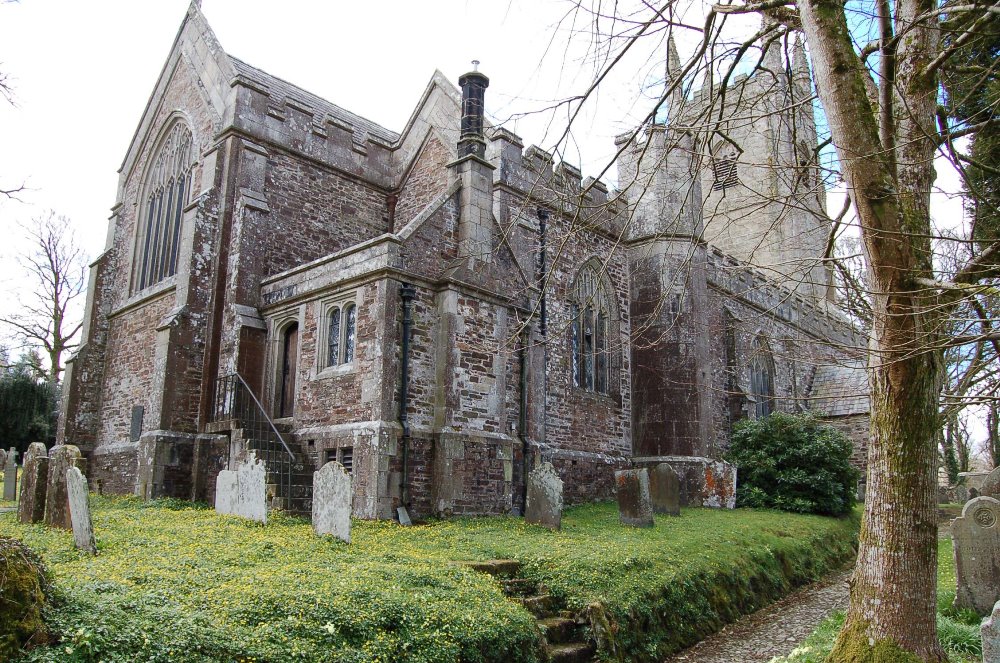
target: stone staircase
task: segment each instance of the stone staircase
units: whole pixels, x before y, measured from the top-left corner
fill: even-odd
[[[482,562],[469,562],[469,567],[492,576],[499,581],[506,596],[520,603],[535,616],[538,626],[542,633],[544,649],[548,660],[552,663],[593,663],[595,649],[587,637],[586,621],[570,611],[560,610],[554,597],[547,592],[544,586],[534,581],[521,577],[521,563],[515,560],[490,560]]]

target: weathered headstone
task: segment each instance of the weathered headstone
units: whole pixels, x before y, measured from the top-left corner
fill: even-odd
[[[0,449],[0,468],[4,467],[6,463],[7,451],[1,448]]]
[[[961,516],[953,521],[951,528],[953,538],[957,585],[955,603],[955,608],[971,608],[981,615],[987,615],[1000,598],[1000,522],[1000,500],[990,497],[979,497],[968,502],[963,509]]]
[[[981,632],[983,663],[1000,663],[1000,600],[994,606],[991,615],[981,623]]]
[[[661,513],[676,516],[680,516],[680,479],[668,463],[660,463],[649,472],[650,496],[654,513]]]
[[[97,550],[90,510],[87,480],[76,466],[66,469],[66,482],[68,499],[75,545],[79,549],[96,555]]]
[[[3,467],[4,471],[3,498],[6,501],[13,501],[17,499],[17,466],[16,462],[17,452],[13,447],[7,453],[6,461]]]
[[[654,525],[652,504],[650,498],[649,477],[647,469],[617,470],[615,474],[616,494],[619,508],[620,520],[622,524],[637,527],[650,527]]]
[[[327,463],[313,475],[312,520],[314,531],[319,535],[329,534],[350,544],[351,514],[353,495],[351,476],[341,464],[335,461]]]
[[[959,485],[955,487],[955,494],[957,502],[963,504],[969,500],[969,495],[967,487],[963,485]]]
[[[544,462],[528,474],[525,513],[525,522],[541,525],[557,531],[561,528],[561,516],[563,508],[563,483],[551,462]]]
[[[1000,499],[1000,467],[993,469],[986,478],[983,483],[980,493],[981,496],[987,496]]]
[[[45,444],[36,442],[31,444],[25,454],[22,470],[21,487],[18,508],[18,518],[21,523],[28,524],[42,522],[44,514],[49,461]]]
[[[47,526],[71,529],[72,525],[69,508],[66,484],[66,471],[71,467],[76,467],[81,457],[79,449],[72,445],[57,445],[50,450],[44,513],[44,521]]]
[[[216,510],[219,513],[234,515],[265,523],[267,519],[266,478],[266,469],[263,461],[257,459],[255,452],[249,451],[245,461],[238,464],[235,471],[221,471],[217,479]]]

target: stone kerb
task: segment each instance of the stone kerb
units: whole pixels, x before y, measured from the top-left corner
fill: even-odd
[[[525,522],[541,525],[557,531],[561,528],[561,516],[563,508],[563,483],[551,462],[543,462],[539,466],[529,473],[527,481],[527,493],[525,511]]]
[[[257,459],[255,452],[249,451],[245,461],[238,464],[235,471],[224,470],[219,473],[217,480],[216,503],[216,511],[221,514],[234,515],[263,523],[267,522],[266,475],[266,470],[263,461]]]
[[[654,513],[660,513],[675,516],[680,516],[680,479],[676,472],[666,463],[660,463],[651,470],[649,475],[651,500]]]
[[[621,523],[627,525],[635,527],[650,527],[654,526],[652,502],[650,497],[649,472],[644,468],[642,469],[621,470],[615,472],[616,495],[618,504]]]
[[[97,552],[90,509],[87,480],[77,467],[71,467],[66,470],[66,482],[68,499],[75,545],[78,549],[93,554]]]
[[[956,571],[956,589],[955,608],[971,608],[981,615],[988,614],[1000,598],[1000,522],[1000,500],[990,497],[978,497],[968,502],[963,509],[962,515],[953,522],[951,528],[953,540]]]
[[[17,499],[17,466],[16,461],[17,453],[16,449],[11,448],[7,453],[4,465],[3,464],[4,472],[3,499],[6,501],[13,501]]]
[[[991,615],[981,623],[981,631],[983,663],[1000,663],[1000,600],[994,606]]]
[[[57,445],[50,450],[44,513],[44,522],[47,526],[68,529],[72,529],[72,523],[69,508],[66,480],[66,471],[71,467],[79,468],[82,458],[80,450],[75,445]]]
[[[41,522],[44,517],[46,491],[47,487],[49,458],[47,456],[47,450],[44,444],[36,442],[31,444],[25,454],[22,471],[21,490],[18,506],[18,518],[21,523],[28,524]]]
[[[353,494],[351,477],[342,464],[332,460],[313,474],[312,519],[313,528],[317,535],[332,535],[350,544],[352,503]]]
[[[990,472],[988,476],[984,480],[980,491],[980,495],[1000,499],[1000,467],[997,467]]]

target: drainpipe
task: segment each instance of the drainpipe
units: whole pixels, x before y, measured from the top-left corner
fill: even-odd
[[[549,218],[549,211],[542,208],[537,208],[536,212],[539,223],[539,261],[538,270],[539,306],[540,311],[539,318],[539,331],[542,338],[543,352],[542,377],[542,418],[540,434],[540,442],[543,444],[547,442],[547,360],[548,356],[547,337],[546,281],[547,277],[546,250],[547,228],[547,222]]]
[[[413,301],[416,294],[414,286],[408,283],[403,283],[400,288],[400,295],[403,307],[402,333],[401,382],[399,398],[399,420],[402,428],[401,447],[402,467],[400,483],[400,497],[402,506],[409,508],[408,455],[408,450],[410,438],[410,428],[407,411],[407,401],[409,381],[409,367],[410,339],[412,324],[412,313]]]

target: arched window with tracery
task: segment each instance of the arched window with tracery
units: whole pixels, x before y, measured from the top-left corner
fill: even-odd
[[[142,290],[174,275],[177,270],[182,215],[189,198],[193,157],[191,132],[181,121],[173,125],[160,145],[148,173],[145,184],[135,255],[136,259],[133,286],[134,290]]]
[[[357,306],[352,302],[341,303],[331,304],[327,312],[326,346],[326,357],[325,366],[330,367],[353,363],[355,352],[357,317]]]
[[[751,354],[749,366],[749,394],[752,400],[753,416],[757,419],[761,419],[770,415],[773,410],[774,394],[774,368],[772,358],[764,342],[759,339],[755,339],[751,347]]]
[[[611,289],[601,271],[601,263],[590,260],[578,273],[571,293],[570,314],[571,373],[574,387],[598,393],[608,394],[612,383],[611,374],[613,367],[613,329],[618,318]]]

